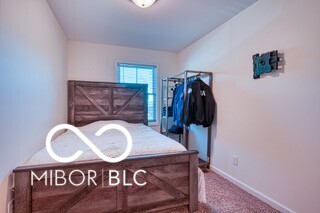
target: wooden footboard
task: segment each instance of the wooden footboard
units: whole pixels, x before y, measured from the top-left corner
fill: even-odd
[[[137,156],[129,157],[122,162],[113,164],[100,161],[79,162],[70,164],[56,164],[25,167],[19,167],[14,170],[15,183],[14,194],[14,212],[18,213],[41,212],[121,212],[150,212],[188,204],[190,213],[196,211],[198,207],[198,151],[186,151],[177,153]],[[120,184],[116,186],[110,186],[110,170],[115,170],[119,172],[119,176]],[[135,185],[135,179],[138,184],[147,183],[143,186]],[[143,169],[146,173],[139,171]]]

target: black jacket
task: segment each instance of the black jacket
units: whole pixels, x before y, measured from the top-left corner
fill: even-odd
[[[215,107],[215,101],[212,92],[211,87],[210,87],[200,79],[196,79],[188,88],[187,95],[183,108],[182,119],[183,123],[188,126],[191,124],[202,125],[203,127],[207,127],[211,125],[213,121],[214,117]]]

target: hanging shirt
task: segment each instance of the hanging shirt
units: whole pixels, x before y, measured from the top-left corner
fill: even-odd
[[[177,86],[175,90],[175,93],[173,101],[173,121],[176,122],[177,126],[182,127],[183,125],[183,123],[181,119],[181,116],[183,112],[184,98],[184,84],[181,84]]]

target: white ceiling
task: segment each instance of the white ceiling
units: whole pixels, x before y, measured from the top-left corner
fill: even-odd
[[[150,49],[173,52],[178,52],[191,44],[228,20],[258,0],[158,0],[152,7],[145,9],[139,8],[129,0],[47,0],[59,23],[69,39],[73,40],[105,44]]]

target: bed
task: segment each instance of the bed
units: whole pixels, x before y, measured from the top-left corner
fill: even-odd
[[[65,132],[52,142],[52,146],[56,153],[62,156],[67,156],[75,152],[75,147],[85,152],[76,162],[68,163],[56,163],[48,154],[44,148],[38,152],[28,161],[27,165],[19,167],[14,170],[14,212],[132,212],[156,211],[173,207],[188,205],[190,213],[197,210],[199,200],[205,202],[203,175],[198,168],[198,151],[188,151],[180,144],[152,130],[147,124],[147,85],[137,84],[124,84],[100,82],[68,81],[68,123],[77,127],[101,149],[111,157],[116,157],[123,152],[126,142],[125,138],[117,131],[112,130],[106,134],[98,138],[94,135],[95,131],[105,124],[112,123],[120,124],[128,129],[133,139],[133,147],[129,157],[119,163],[109,163],[101,160],[74,134],[70,131]],[[66,178],[76,169],[89,177],[89,170],[94,171],[98,174],[96,178],[97,185],[82,184],[77,187],[69,183],[62,186],[51,184],[44,185],[56,174],[42,178],[31,185],[31,173],[39,177],[47,171],[56,171],[63,170]],[[140,174],[136,180],[147,183],[143,186],[124,186],[120,184],[116,186],[103,186],[108,179],[108,175],[104,175],[104,169],[123,171],[127,173],[120,173],[120,178],[129,183],[133,181],[134,171],[144,169],[146,173]],[[81,178],[76,175],[74,179]]]

